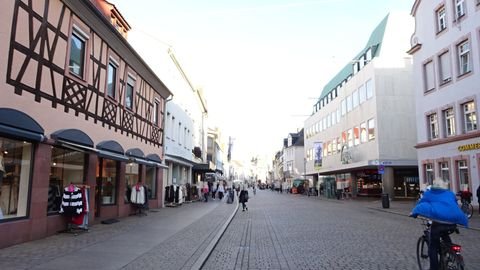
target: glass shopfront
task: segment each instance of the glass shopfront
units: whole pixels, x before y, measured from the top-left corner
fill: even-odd
[[[126,164],[125,181],[126,181],[125,202],[130,202],[130,197],[132,189],[133,186],[140,181],[140,165],[136,163],[131,162],[131,163]]]
[[[148,199],[156,199],[156,185],[157,171],[157,167],[155,166],[147,166],[146,169],[146,174],[145,185],[147,189],[148,193]]]
[[[84,184],[85,174],[85,161],[86,157],[85,153],[78,151],[56,147],[52,147],[51,169],[48,193],[48,201],[47,210],[48,214],[58,213],[59,212],[64,188],[70,184]]]
[[[394,190],[396,198],[402,197],[409,198],[413,198],[417,197],[420,190],[419,181],[418,169],[414,168],[410,168],[406,169],[394,169]]]
[[[100,158],[99,163],[97,167],[97,175],[96,173],[97,180],[97,184],[99,188],[98,192],[101,194],[99,200],[102,205],[111,205],[116,204],[117,190],[117,179],[119,167],[119,162],[112,160],[104,158]]]
[[[382,180],[381,175],[377,173],[377,170],[373,169],[369,170],[365,170],[357,172],[356,176],[357,182],[357,188],[358,190],[357,195],[360,196],[372,197],[381,196],[382,190]]]
[[[30,180],[33,152],[33,147],[31,143],[0,137],[0,221],[27,216],[28,204],[28,197],[30,185]]]

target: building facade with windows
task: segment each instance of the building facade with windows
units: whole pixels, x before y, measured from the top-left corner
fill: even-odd
[[[313,113],[305,122],[305,151],[307,174],[312,176],[325,196],[333,197],[336,192],[345,192],[349,195],[358,196],[379,196],[384,192],[393,197],[414,197],[418,189],[418,175],[415,147],[416,139],[414,95],[411,75],[412,69],[411,58],[406,52],[409,47],[408,41],[413,31],[413,19],[407,14],[389,13],[372,32],[366,45],[343,69],[326,84],[318,101],[314,106]]]
[[[70,185],[85,189],[84,204],[90,204],[85,220],[92,224],[108,219],[128,216],[139,208],[130,200],[134,187],[139,183],[146,188],[144,207],[162,207],[162,171],[165,100],[171,95],[170,91],[130,46],[125,37],[129,27],[114,6],[103,0],[61,1],[35,1],[17,0],[4,2],[2,8],[0,39],[0,55],[5,56],[4,64],[0,69],[0,146],[1,150],[0,159],[0,248],[48,236],[66,228],[73,221],[62,216],[60,209],[63,193],[70,192]]]
[[[480,93],[480,1],[474,0],[421,1],[416,0],[411,11],[416,23],[415,31],[411,38],[411,48],[408,52],[413,56],[418,138],[417,144],[418,162],[421,184],[424,188],[431,183],[436,176],[448,180],[452,191],[470,190],[473,194],[479,185],[480,169],[480,132],[478,120]]]
[[[283,175],[284,179],[271,179],[274,180],[282,180],[281,182],[286,184],[290,188],[294,179],[304,179],[306,169],[305,165],[304,152],[304,129],[302,129],[298,132],[294,133],[290,133],[287,138],[284,139],[283,148],[283,157],[281,158],[283,161]]]

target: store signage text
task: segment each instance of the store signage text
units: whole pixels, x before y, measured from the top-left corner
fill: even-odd
[[[463,151],[467,151],[480,149],[480,143],[474,143],[472,144],[462,145],[458,147],[458,150],[462,152]]]

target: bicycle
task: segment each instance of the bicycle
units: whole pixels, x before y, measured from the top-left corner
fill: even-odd
[[[466,199],[461,198],[461,209],[469,219],[472,217],[473,213],[473,207],[471,203]]]
[[[440,255],[439,262],[440,270],[464,270],[465,268],[463,257],[461,254],[461,247],[460,245],[445,241],[444,238],[450,238],[446,237],[454,232],[459,233],[458,229],[455,225],[455,228],[441,235],[440,240]],[[430,269],[430,264],[428,252],[430,231],[431,227],[431,221],[423,219],[424,231],[422,236],[420,236],[417,242],[417,262],[420,270],[426,270]]]

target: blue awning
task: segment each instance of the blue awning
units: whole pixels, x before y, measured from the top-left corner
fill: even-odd
[[[1,133],[14,138],[19,138],[31,141],[43,141],[44,137],[44,129],[32,118],[26,114],[20,111],[14,109],[8,108],[0,108],[0,133]]]

